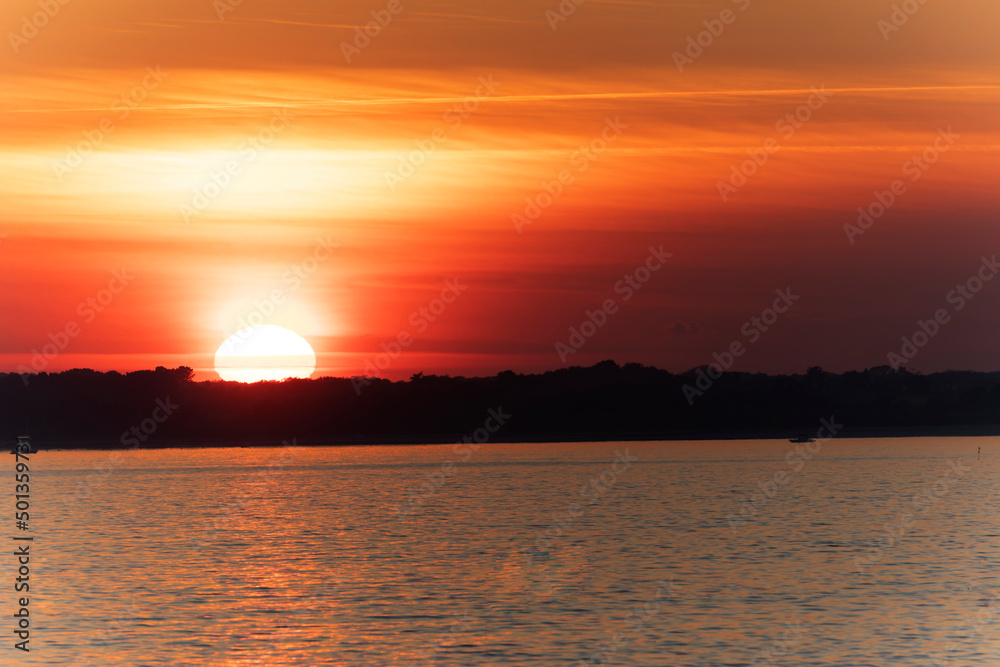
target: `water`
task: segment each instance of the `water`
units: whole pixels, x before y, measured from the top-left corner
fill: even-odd
[[[1,664],[90,665],[727,665],[935,665],[1000,665],[1000,441],[988,438],[830,440],[809,461],[785,463],[786,453],[800,446],[781,441],[488,445],[456,455],[451,446],[173,450],[124,452],[45,452],[32,456],[31,654],[0,650]],[[435,471],[446,482],[405,514],[407,501]],[[760,482],[773,497],[746,505]],[[870,552],[888,524],[896,537]],[[15,596],[5,582],[3,608],[12,611]],[[3,636],[11,643],[13,622],[7,612]],[[767,485],[777,471],[785,471],[784,485]],[[2,580],[13,579],[8,555]],[[912,497],[929,491],[915,507]]]

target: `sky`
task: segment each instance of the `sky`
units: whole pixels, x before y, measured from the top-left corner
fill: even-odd
[[[462,375],[541,371],[610,359],[681,371],[725,359],[738,343],[729,371],[792,373],[817,365],[837,373],[904,360],[911,370],[1000,370],[1000,282],[991,259],[997,252],[1000,41],[994,39],[1000,7],[994,0],[824,1],[505,0],[468,3],[442,1],[192,0],[8,0],[0,10],[0,198],[0,371],[88,368],[123,371],[184,364],[213,380],[215,350],[246,324],[278,324],[304,337],[315,350],[319,375],[407,378],[414,372]]]

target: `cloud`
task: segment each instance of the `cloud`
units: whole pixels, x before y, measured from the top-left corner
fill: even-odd
[[[665,325],[666,330],[675,335],[684,335],[697,332],[701,330],[698,324],[693,322],[686,322],[678,320],[669,325]]]

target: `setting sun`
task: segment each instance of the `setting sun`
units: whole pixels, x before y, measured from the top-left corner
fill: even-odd
[[[282,380],[288,378],[309,378],[316,366],[316,356],[308,342],[292,331],[275,325],[257,325],[236,332],[221,345],[215,354],[215,370],[223,380],[245,382],[249,383],[267,380]]]

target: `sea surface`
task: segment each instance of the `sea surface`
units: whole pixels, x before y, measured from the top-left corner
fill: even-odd
[[[14,650],[14,548],[0,557],[3,621],[0,665],[197,665],[433,665],[866,666],[1000,666],[1000,438],[908,438],[904,439],[837,439],[805,446],[779,441],[630,442],[543,444],[484,444],[476,451],[443,446],[212,448],[133,451],[43,452],[31,455],[31,517],[28,531],[15,531],[11,516],[0,539],[31,535],[30,654]],[[2,477],[13,490],[13,455]]]

